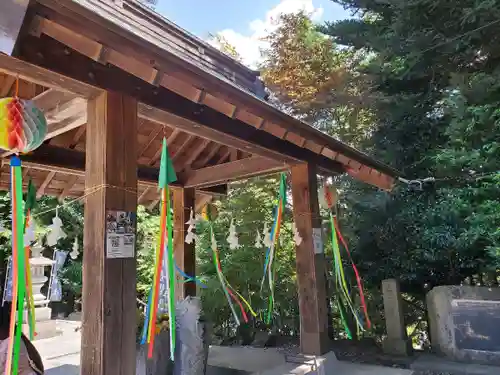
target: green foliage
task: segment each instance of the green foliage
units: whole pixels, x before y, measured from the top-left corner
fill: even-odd
[[[265,248],[254,248],[257,231],[262,232],[265,221],[270,229],[273,218],[273,210],[278,201],[279,181],[278,176],[251,180],[247,180],[232,184],[228,197],[216,203],[219,213],[218,217],[212,222],[218,246],[223,273],[235,289],[245,297],[258,314],[267,312],[268,288],[266,284],[261,295],[260,288],[265,258]],[[284,239],[283,244],[276,249],[275,288],[275,323],[273,328],[286,334],[297,333],[299,328],[294,249],[291,230],[291,212],[287,209],[280,234]],[[202,223],[196,230],[201,234],[197,249],[198,270],[205,280],[209,288],[199,289],[207,319],[213,323],[216,334],[226,337],[234,334],[236,329],[232,315],[221,288],[213,261],[208,223]],[[230,251],[226,240],[231,218],[235,218],[240,248]]]

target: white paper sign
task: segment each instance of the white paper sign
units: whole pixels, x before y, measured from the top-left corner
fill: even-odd
[[[106,226],[107,236],[106,240],[107,258],[133,258],[135,254],[136,222],[136,216],[135,212],[115,211],[108,211],[107,213]]]
[[[315,254],[323,254],[324,249],[323,248],[322,228],[313,228],[312,231],[313,242],[314,250]]]

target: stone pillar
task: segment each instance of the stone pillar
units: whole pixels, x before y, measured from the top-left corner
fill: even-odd
[[[176,309],[176,344],[174,368],[174,375],[205,375],[208,358],[208,349],[209,349],[206,323],[202,319],[201,299],[188,296],[182,301],[177,302]]]
[[[47,277],[44,275],[46,267],[53,267],[54,261],[41,255],[42,249],[40,246],[36,245],[31,248],[32,256],[29,260],[32,280],[33,297],[35,308],[35,329],[36,333],[35,340],[49,338],[58,335],[58,333],[55,320],[51,320],[51,308],[47,307],[50,301],[41,293],[41,289],[47,280]],[[24,332],[29,332],[27,321],[27,311],[25,314],[23,328]]]
[[[412,350],[411,342],[408,339],[406,331],[406,326],[404,322],[403,308],[400,290],[400,286],[398,280],[394,279],[387,279],[382,281],[382,286],[387,336],[383,343],[384,352],[388,354],[407,356],[411,354]]]

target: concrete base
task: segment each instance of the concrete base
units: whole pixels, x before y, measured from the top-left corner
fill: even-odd
[[[412,375],[413,371],[409,370],[378,366],[367,365],[338,361],[334,353],[330,352],[323,356],[316,357],[316,363],[318,367],[314,368],[314,360],[310,360],[306,363],[300,365],[289,363],[274,368],[259,372],[256,372],[252,375]]]
[[[422,372],[461,375],[496,375],[500,374],[500,367],[476,364],[469,364],[450,361],[431,355],[420,355],[411,365],[411,370]]]
[[[33,338],[35,340],[45,339],[61,335],[61,332],[57,329],[57,325],[55,320],[47,320],[43,321],[37,322],[35,327],[37,335]],[[23,332],[29,332],[29,328],[28,324],[24,323],[23,326]]]
[[[413,354],[413,350],[411,341],[409,340],[396,339],[386,338],[383,342],[383,350],[385,354],[400,356],[409,356]]]

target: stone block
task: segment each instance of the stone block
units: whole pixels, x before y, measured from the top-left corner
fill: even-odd
[[[37,334],[34,338],[34,340],[46,339],[53,337],[58,336],[62,333],[57,329],[57,324],[55,320],[47,320],[43,321],[37,321],[35,325],[35,329]],[[23,326],[23,332],[29,332],[29,326],[25,323]]]
[[[500,365],[500,288],[461,286],[439,286],[432,290],[426,295],[432,347],[435,352],[457,361]]]
[[[407,336],[406,327],[404,320],[404,316],[403,305],[401,297],[399,282],[395,279],[388,279],[382,281],[382,288],[384,304],[384,312],[386,325],[387,337],[383,343],[384,352],[387,354],[402,356],[408,356],[412,354],[412,345]]]
[[[383,342],[383,349],[384,353],[392,355],[401,356],[408,356],[412,355],[413,351],[411,340],[407,339],[387,338]]]

